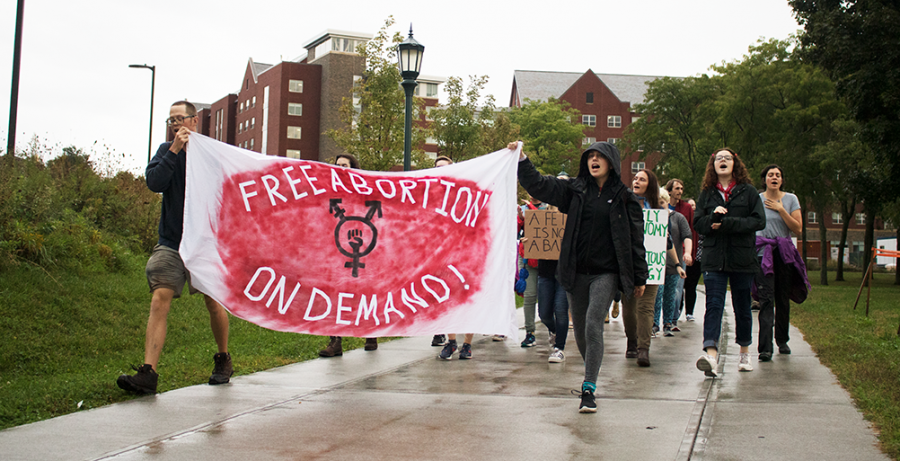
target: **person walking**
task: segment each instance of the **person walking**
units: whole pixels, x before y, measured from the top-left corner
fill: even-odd
[[[675,332],[680,331],[675,324],[678,317],[679,284],[683,282],[686,275],[684,268],[684,257],[690,254],[692,242],[690,228],[684,216],[669,208],[668,225],[668,235],[673,244],[674,248],[667,257],[664,286],[662,299],[663,329],[664,336],[669,337],[674,336]],[[662,188],[660,192],[660,205],[665,208],[671,204],[667,189]]]
[[[704,236],[702,255],[702,266],[706,292],[706,311],[704,317],[703,348],[705,353],[697,360],[696,367],[710,377],[717,377],[718,348],[727,286],[730,281],[732,303],[735,315],[736,342],[740,347],[738,370],[746,373],[753,370],[749,360],[749,347],[752,342],[751,286],[758,264],[754,247],[757,231],[766,228],[766,218],[762,200],[752,185],[746,169],[737,154],[729,148],[722,148],[712,154],[708,162],[695,214],[695,229]]]
[[[582,153],[577,177],[572,180],[562,180],[550,175],[542,176],[523,152],[519,152],[518,181],[530,195],[558,208],[568,216],[562,242],[558,270],[559,282],[566,291],[572,315],[576,342],[585,363],[584,380],[581,387],[579,413],[595,413],[597,409],[594,395],[604,350],[604,319],[617,290],[622,291],[626,298],[641,296],[644,292],[648,271],[643,244],[643,213],[636,197],[620,180],[621,157],[615,145],[607,142],[598,142],[591,145]],[[507,146],[512,150],[518,146],[515,142]]]
[[[188,101],[179,101],[171,105],[166,123],[175,135],[172,141],[161,144],[145,171],[146,182],[149,189],[162,194],[161,215],[158,231],[159,239],[147,263],[146,275],[152,297],[146,332],[144,364],[139,367],[132,367],[137,372],[133,375],[122,374],[116,379],[117,386],[126,391],[141,394],[156,394],[159,376],[157,367],[167,332],[167,318],[173,299],[179,298],[187,282],[190,295],[200,292],[190,284],[190,276],[179,253],[179,246],[182,239],[186,176],[186,146],[191,132],[195,132],[199,123],[195,106]],[[228,348],[229,318],[226,310],[217,302],[207,295],[203,294],[217,351],[213,357],[214,367],[208,382],[212,385],[228,383],[233,373],[233,364]]]
[[[789,345],[790,307],[792,288],[798,286],[804,299],[809,286],[806,277],[806,267],[791,239],[791,232],[799,236],[802,230],[802,215],[799,201],[796,195],[783,191],[784,181],[783,171],[779,166],[772,164],[763,169],[760,176],[765,185],[765,191],[759,194],[765,208],[766,227],[756,233],[756,245],[760,265],[760,269],[756,277],[757,289],[760,307],[758,317],[759,326],[758,341],[759,361],[766,362],[772,360],[773,350],[773,332],[780,354],[791,354]]]
[[[320,357],[329,357],[342,356],[343,351],[342,344],[342,337],[338,336],[329,336],[329,342],[325,348],[319,351]],[[339,167],[343,168],[360,169],[360,164],[357,158],[351,154],[347,153],[343,153],[335,156],[334,164]],[[364,351],[373,351],[377,350],[378,346],[377,338],[365,338]]]
[[[687,201],[683,200],[684,188],[684,182],[676,177],[667,182],[665,188],[670,197],[668,205],[669,210],[677,212],[684,217],[690,230],[689,237],[691,246],[689,251],[687,247],[688,242],[685,242],[685,247],[683,252],[682,267],[687,272],[689,267],[693,266],[695,256],[696,238],[696,233],[693,226],[694,209]],[[687,278],[679,278],[676,296],[676,314],[672,323],[673,331],[679,331],[677,325],[677,321],[681,316],[684,298],[684,291]],[[693,313],[693,306],[691,306],[691,318]],[[696,289],[696,282],[693,288]],[[696,297],[696,291],[693,296]]]

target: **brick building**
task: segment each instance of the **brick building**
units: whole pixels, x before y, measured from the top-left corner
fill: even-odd
[[[308,160],[327,161],[343,151],[324,133],[330,129],[338,129],[344,126],[338,113],[344,98],[349,98],[355,81],[362,78],[365,68],[365,59],[356,52],[357,46],[370,40],[373,35],[328,29],[302,44],[306,52],[295,59],[272,65],[249,60],[237,92],[225,96],[211,104],[197,104],[200,118],[199,132],[215,139],[260,153]],[[420,76],[416,94],[424,99],[426,107],[438,105],[438,89],[445,79],[434,77]],[[431,157],[436,155],[437,145],[427,143],[423,148]],[[427,124],[423,114],[418,123]]]
[[[533,71],[515,70],[509,107],[521,107],[526,100],[544,101],[551,97],[568,103],[582,114],[582,124],[586,125],[585,136],[582,143],[585,147],[597,141],[608,141],[614,143],[621,139],[628,125],[640,116],[631,110],[632,105],[642,103],[648,82],[661,77],[655,76],[623,75],[615,74],[598,74],[589,69],[585,73]],[[640,152],[630,153],[622,152],[622,181],[629,186],[635,172],[644,167],[653,168],[658,160],[658,156],[654,154],[648,155],[646,159],[639,159]]]

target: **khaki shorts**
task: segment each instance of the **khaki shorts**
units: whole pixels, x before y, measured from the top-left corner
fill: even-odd
[[[157,244],[154,249],[148,261],[145,271],[150,289],[151,294],[158,288],[167,288],[174,291],[174,298],[180,298],[185,283],[188,283],[189,291],[190,295],[200,292],[190,284],[190,274],[185,267],[182,258],[178,252],[164,245]]]

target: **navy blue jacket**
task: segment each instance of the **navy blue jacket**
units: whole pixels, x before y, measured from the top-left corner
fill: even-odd
[[[158,243],[178,251],[183,231],[183,220],[185,196],[186,153],[183,148],[177,155],[168,150],[172,143],[167,142],[160,145],[157,152],[146,168],[145,175],[147,186],[153,192],[162,193],[161,216],[158,230],[159,236]]]

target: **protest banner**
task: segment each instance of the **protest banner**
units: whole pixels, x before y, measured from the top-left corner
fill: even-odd
[[[530,259],[559,260],[560,248],[565,227],[566,215],[557,211],[541,210],[526,210],[524,214],[525,229],[524,234],[526,240],[524,246],[524,257]]]
[[[667,245],[668,221],[669,210],[663,209],[644,209],[644,243],[646,258],[648,264],[649,274],[647,285],[663,285],[665,281],[666,251]]]
[[[273,330],[324,335],[367,337],[428,335],[452,332],[516,335],[514,294],[515,240],[515,185],[518,151],[504,150],[446,167],[408,172],[374,172],[340,168],[325,163],[262,155],[191,133],[188,145],[184,234],[180,250],[195,287],[217,300],[233,315]]]

